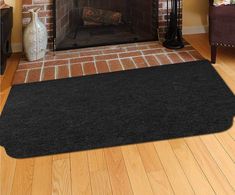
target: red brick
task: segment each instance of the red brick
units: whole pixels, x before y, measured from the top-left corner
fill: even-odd
[[[134,57],[133,60],[135,62],[136,66],[140,68],[147,67],[148,65],[143,57]]]
[[[100,55],[103,53],[100,51],[82,51],[84,52],[80,52],[80,55],[81,57],[88,56]]]
[[[151,50],[147,50],[143,51],[143,53],[144,55],[155,54],[163,53],[163,50],[161,49],[149,49]]]
[[[141,52],[137,51],[133,52],[128,52],[119,54],[120,59],[121,58],[130,57],[138,56],[142,55]]]
[[[74,58],[78,58],[79,56],[79,54],[77,53],[66,53],[68,54],[64,53],[66,54],[60,54],[55,56],[56,59],[65,59]]]
[[[69,70],[68,65],[63,65],[65,66],[58,66],[58,73],[57,78],[59,79],[68,78],[69,76]]]
[[[119,60],[111,60],[108,62],[111,72],[119,71],[123,70],[122,66]]]
[[[84,63],[83,66],[84,71],[85,75],[89,75],[96,74],[95,64],[92,62],[87,62],[89,63]]]
[[[27,83],[36,82],[40,81],[40,79],[41,69],[31,69],[33,70],[29,70],[28,76],[27,79]]]
[[[186,52],[180,52],[178,53],[184,61],[193,61],[194,60],[192,56]]]
[[[157,55],[156,57],[158,60],[162,65],[167,64],[171,64],[171,62],[167,57],[165,54],[160,54],[162,55]]]
[[[179,63],[184,61],[178,56],[178,55],[174,53],[169,53],[171,54],[167,54],[169,58],[170,58],[173,63]]]
[[[21,71],[16,71],[15,76],[14,74],[13,84],[16,84],[14,85],[19,84],[25,83],[24,82],[26,78],[27,72],[27,71],[28,70],[19,70]]]
[[[116,48],[118,49],[111,49],[103,50],[104,55],[105,54],[109,54],[118,53],[125,52],[125,49],[121,48]]]
[[[118,55],[116,54],[107,54],[109,55],[104,55],[96,56],[95,59],[98,60],[107,60],[114,59],[118,58]]]
[[[75,64],[71,65],[71,76],[73,77],[82,76],[83,75],[82,66],[81,64]]]
[[[54,60],[52,61],[46,61],[44,64],[44,66],[55,66],[62,65],[66,65],[70,62],[67,60]]]
[[[134,69],[136,68],[134,62],[130,59],[121,59],[121,61],[125,69],[125,70]]]
[[[71,64],[77,63],[90,62],[94,60],[93,57],[82,57],[73,59],[70,60]]]
[[[106,61],[97,61],[96,64],[97,69],[98,73],[104,73],[109,72],[109,70],[108,65]]]
[[[128,47],[127,50],[130,51],[135,51],[148,49],[148,46],[131,46],[133,47]]]
[[[32,62],[34,63],[30,62],[32,63],[29,62],[27,63],[21,64],[18,66],[18,70],[23,69],[27,69],[38,68],[42,67],[43,63],[44,62]]]
[[[48,80],[54,80],[55,78],[55,67],[47,67],[43,69],[43,74],[42,72],[43,76],[42,80],[45,80],[43,81]]]
[[[152,55],[148,56],[145,56],[146,59],[150,67],[151,66],[155,66],[160,65],[156,58],[157,57],[155,57]]]

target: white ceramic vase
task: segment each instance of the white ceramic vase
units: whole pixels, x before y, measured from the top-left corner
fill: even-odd
[[[38,17],[38,13],[40,9],[32,9],[28,11],[31,13],[31,21],[27,26],[24,31],[23,39],[24,45],[24,49],[26,56],[29,61],[35,61],[40,59],[44,57],[46,53],[47,48],[47,44],[48,36],[46,26],[42,23]]]

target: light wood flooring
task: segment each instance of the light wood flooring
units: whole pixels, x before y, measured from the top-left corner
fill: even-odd
[[[0,148],[0,177],[1,181],[0,189],[1,195],[58,195],[77,195],[84,194],[103,195],[107,194],[124,195],[134,194],[138,195],[167,194],[177,194],[182,195],[199,194],[204,195],[217,194],[222,195],[231,194],[235,194],[235,125],[228,131],[217,134],[180,139],[156,142],[112,148],[73,153],[20,160],[12,159],[5,154],[4,148]],[[215,66],[217,70],[233,91],[235,94],[235,49],[224,48],[219,50],[218,62]],[[209,48],[207,35],[191,35],[185,37],[204,57],[209,59]],[[2,93],[8,93],[10,86],[6,86]]]

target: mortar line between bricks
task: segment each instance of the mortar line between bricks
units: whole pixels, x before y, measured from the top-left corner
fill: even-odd
[[[159,60],[157,56],[153,55],[156,60],[158,61],[159,65],[163,65],[161,61]]]
[[[38,80],[42,81],[43,80],[42,76],[43,78],[43,74],[45,62],[44,60],[43,63],[41,67],[40,75],[40,79]]]
[[[175,52],[175,53],[183,62],[187,62],[182,58],[184,57],[180,57],[182,56],[178,54],[180,53]]]
[[[196,62],[197,59],[188,51],[187,52]]]
[[[138,67],[134,60],[133,61],[133,57],[130,58],[130,59],[134,64],[134,65],[137,70]]]
[[[73,77],[72,76],[71,71],[71,64],[69,60],[68,66],[69,78]]]
[[[107,60],[105,61],[108,67],[109,72],[111,72],[111,70],[109,62]]]
[[[81,63],[82,70],[83,76],[87,75],[85,73],[84,67],[84,63]]]
[[[28,77],[28,76],[30,69],[27,69],[26,75],[25,78],[24,83],[27,83]]]
[[[97,64],[97,61],[94,61],[94,65],[96,73],[97,74],[99,74],[97,66],[96,62]]]
[[[174,63],[172,59],[167,55],[169,54],[165,54],[166,57],[170,62],[172,65]]]
[[[124,65],[121,59],[119,59],[120,64],[122,68],[122,70],[126,70],[125,69]]]

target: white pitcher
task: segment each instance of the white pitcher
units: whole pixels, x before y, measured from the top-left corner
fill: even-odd
[[[24,45],[24,49],[26,56],[29,61],[35,61],[40,59],[44,57],[46,53],[48,40],[48,36],[46,26],[42,23],[38,17],[38,13],[40,9],[41,8],[36,8],[38,9],[30,9],[29,11],[31,14],[31,21],[27,26],[24,31],[23,39]]]

